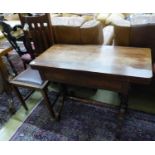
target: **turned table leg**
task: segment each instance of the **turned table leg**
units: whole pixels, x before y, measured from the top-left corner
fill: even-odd
[[[61,84],[60,87],[60,91],[57,96],[52,105],[53,107],[54,109],[55,107],[56,119],[57,120],[59,121],[61,116],[61,113],[63,109],[64,104],[67,94],[67,87],[63,84]],[[58,105],[56,104],[59,100],[59,103],[58,104],[60,103],[60,105]]]
[[[121,136],[122,128],[124,123],[125,117],[125,115],[128,109],[128,96],[129,84],[127,84],[122,86],[125,86],[122,88],[124,88],[122,92],[119,93],[120,101],[120,105],[118,117],[118,123],[116,133],[116,140],[120,140]]]

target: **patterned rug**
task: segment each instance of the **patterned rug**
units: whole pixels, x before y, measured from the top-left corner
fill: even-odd
[[[64,108],[62,114],[61,121],[53,121],[50,116],[43,102],[39,104],[12,137],[10,140],[15,141],[104,141],[108,141],[115,140],[117,124],[117,118],[118,108],[109,106],[105,104],[102,106],[97,106],[83,103],[75,100],[67,99],[65,102]],[[120,140],[130,140],[139,141],[155,140],[155,115],[152,115],[132,110],[130,109],[126,115],[125,119],[121,133]],[[52,101],[55,97],[55,94],[51,92],[50,96]]]
[[[0,130],[2,127],[9,119],[14,113],[11,113],[13,112],[9,109],[12,108],[8,101],[9,99],[7,95],[5,94],[7,93],[4,93],[0,95]],[[13,110],[14,112],[18,110],[19,109],[21,105],[20,101],[19,101],[14,93],[13,94]],[[23,96],[25,96],[29,91],[30,90],[26,89],[21,88],[20,91]]]

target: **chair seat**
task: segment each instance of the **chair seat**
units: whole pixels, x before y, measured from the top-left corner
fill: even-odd
[[[13,81],[17,81],[27,83],[33,84],[42,85],[44,81],[42,80],[38,71],[30,68],[29,68],[25,70],[14,78]]]

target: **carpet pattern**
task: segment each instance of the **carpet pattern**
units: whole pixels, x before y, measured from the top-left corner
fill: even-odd
[[[0,95],[0,130],[4,124],[5,123],[7,122],[12,115],[9,110],[10,106],[8,100],[9,99],[6,93],[5,92],[1,94]],[[23,64],[20,58],[17,53],[14,50],[9,53],[9,57],[17,71],[19,73],[24,70]],[[14,109],[17,111],[19,108],[21,104],[20,103],[15,94],[13,92],[13,99]],[[5,57],[3,57],[4,64],[5,63],[6,63],[10,74],[12,73],[11,67],[10,66]],[[25,96],[29,91],[30,90],[26,89],[21,88],[20,91],[23,96]],[[4,42],[4,47],[9,44],[6,42]]]
[[[2,127],[9,119],[13,114],[10,110],[11,106],[8,101],[9,99],[6,93],[4,93],[0,95],[0,130]],[[19,100],[17,98],[15,94],[13,92],[13,107],[16,112],[19,108],[20,108],[21,104]],[[25,96],[29,91],[28,89],[20,88],[20,91],[23,96]]]
[[[61,120],[57,122],[51,119],[49,114],[43,102],[39,104],[29,117],[25,121],[22,125],[16,132],[10,140],[15,141],[73,141],[103,141],[107,140],[108,141],[115,140],[117,124],[117,115],[118,111],[117,107],[110,107],[106,105],[102,106],[97,106],[83,103],[75,100],[67,99],[63,110]],[[132,110],[129,110],[126,116],[125,121],[122,128],[120,140],[133,140],[137,141],[142,140],[140,141],[146,140],[144,141],[151,140],[155,140],[155,115],[152,115]],[[51,99],[54,99],[55,95],[54,92],[50,94]]]

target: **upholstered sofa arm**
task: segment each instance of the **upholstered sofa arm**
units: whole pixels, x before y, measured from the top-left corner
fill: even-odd
[[[103,39],[102,25],[99,21],[91,20],[86,22],[80,27],[81,45],[82,44],[103,44],[104,38]]]
[[[113,23],[114,27],[114,45],[123,46],[129,46],[130,44],[130,26],[131,26],[129,21],[125,20],[120,20],[116,21]]]
[[[155,63],[155,25],[154,23],[138,24],[132,25],[120,22],[119,23],[115,23],[114,28],[114,45],[123,46],[141,47],[147,48],[151,48],[152,58],[152,62]]]

